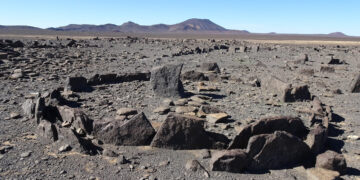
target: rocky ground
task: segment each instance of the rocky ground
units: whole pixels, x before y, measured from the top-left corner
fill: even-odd
[[[334,179],[339,177],[343,179],[357,179],[360,174],[360,131],[359,127],[360,85],[358,81],[360,50],[359,46],[339,45],[305,45],[262,43],[230,40],[155,39],[125,37],[121,38],[65,39],[16,38],[0,40],[0,179],[317,179]]]

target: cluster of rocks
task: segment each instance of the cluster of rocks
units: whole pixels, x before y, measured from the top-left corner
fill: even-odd
[[[95,81],[93,77],[89,80],[83,77],[74,77],[68,78],[63,93],[61,88],[33,99],[28,99],[23,105],[24,113],[31,118],[38,124],[37,133],[46,142],[52,142],[52,146],[60,152],[72,150],[90,154],[100,153],[102,143],[120,146],[147,146],[170,149],[218,149],[212,156],[210,160],[210,169],[214,171],[224,171],[233,172],[254,171],[292,167],[301,164],[310,164],[315,167],[344,173],[346,169],[346,162],[342,155],[332,151],[325,151],[325,145],[329,129],[329,124],[333,116],[331,108],[322,104],[318,98],[314,97],[312,103],[312,109],[305,112],[312,114],[311,127],[306,127],[300,118],[284,116],[264,118],[246,126],[230,141],[226,136],[205,130],[205,124],[223,122],[230,117],[224,112],[210,105],[211,98],[203,95],[194,95],[189,98],[184,98],[186,94],[181,79],[181,71],[184,64],[170,64],[154,68],[151,72],[150,81],[151,87],[155,95],[164,98],[170,98],[178,100],[165,99],[166,103],[170,106],[176,105],[176,108],[164,107],[157,108],[154,112],[167,116],[165,120],[156,131],[144,113],[131,108],[122,108],[118,110],[116,118],[106,118],[94,121],[90,119],[79,109],[66,106],[69,102],[60,95],[67,91],[82,92],[90,86],[106,83],[122,82],[126,80],[148,80],[148,73],[120,76],[116,75],[102,76],[97,75]],[[307,86],[293,87],[274,77],[269,79],[261,82],[261,86],[278,94],[284,102],[291,102],[301,100],[310,100],[311,96]],[[216,63],[206,63],[201,66],[201,70],[219,74],[220,70]],[[188,165],[190,169],[197,164],[202,167],[200,163],[193,162]],[[113,78],[122,79],[117,82]]]

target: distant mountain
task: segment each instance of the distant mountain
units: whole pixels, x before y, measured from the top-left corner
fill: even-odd
[[[0,24],[0,29],[15,30],[41,30],[41,28],[39,28],[31,26],[25,26],[21,25],[11,26],[1,26]]]
[[[347,37],[347,35],[341,32],[335,32],[327,34],[332,37]]]
[[[78,24],[72,24],[65,26],[54,28],[48,28],[48,30],[63,31],[71,31],[92,32],[113,32],[136,33],[185,33],[194,32],[192,33],[201,32],[211,32],[215,33],[228,32],[249,33],[246,31],[240,31],[228,30],[218,25],[207,19],[199,19],[193,18],[177,24],[171,25],[162,24],[150,25],[151,26],[140,25],[130,21],[118,26],[113,24],[98,25]]]

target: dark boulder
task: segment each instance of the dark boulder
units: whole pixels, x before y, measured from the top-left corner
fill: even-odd
[[[172,113],[168,115],[166,119],[161,126],[152,141],[151,146],[154,147],[164,148],[171,149],[200,149],[211,148],[217,143],[216,140],[220,138],[213,139],[216,137],[212,135],[212,138],[204,129],[204,122],[202,119],[192,116],[181,115]]]
[[[308,146],[299,138],[288,133],[284,131],[276,131],[272,134],[263,134],[254,136],[250,138],[246,152],[252,159],[250,164],[248,168],[250,170],[260,170],[275,169],[287,167],[295,165],[303,162],[308,158],[310,150]]]
[[[225,171],[229,172],[238,173],[243,171],[247,168],[249,161],[249,159],[247,153],[243,150],[237,149],[233,149],[235,150],[227,150],[219,151],[213,154],[211,159],[210,162],[210,169],[213,171]]]
[[[151,73],[151,80],[150,78],[151,87],[156,95],[158,96],[165,97],[179,97],[183,96],[184,92],[183,86],[181,80],[180,81],[180,76],[183,65],[184,64],[168,64],[163,66],[154,68],[153,69]]]
[[[307,135],[308,131],[307,129],[300,118],[294,117],[281,116],[279,117],[265,118],[258,121],[251,125],[249,125],[243,128],[233,140],[230,144],[228,149],[238,149],[238,148],[242,149],[246,148],[250,137],[261,134],[268,134],[272,133],[276,131],[285,131],[298,137],[302,139]]]
[[[149,145],[152,139],[156,132],[155,131],[151,124],[146,117],[144,113],[139,113],[133,117],[129,120],[125,121],[116,121],[118,120],[113,121],[109,120],[95,121],[93,130],[94,134],[97,138],[105,143],[110,144],[119,145],[132,146],[145,145]]]

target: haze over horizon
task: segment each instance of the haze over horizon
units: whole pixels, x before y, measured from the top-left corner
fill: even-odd
[[[120,25],[126,22],[131,21],[143,25],[150,25],[162,23],[167,24],[175,24],[193,18],[209,19],[215,23],[227,29],[245,30],[256,33],[267,33],[271,32],[282,33],[309,34],[326,34],[334,32],[342,32],[348,35],[360,36],[360,25],[355,23],[360,16],[360,12],[356,9],[360,6],[360,1],[352,0],[337,1],[335,0],[326,0],[312,1],[308,0],[298,1],[279,0],[271,1],[262,0],[244,1],[240,1],[230,0],[225,2],[213,1],[204,2],[198,1],[194,2],[189,0],[175,0],[170,3],[165,0],[147,1],[143,0],[125,1],[105,0],[100,2],[93,0],[76,0],[78,1],[65,0],[57,2],[42,0],[35,0],[31,1],[21,0],[4,0],[2,3],[3,7],[0,16],[0,25],[28,25],[43,28],[64,26],[70,24],[105,24],[110,23]]]

